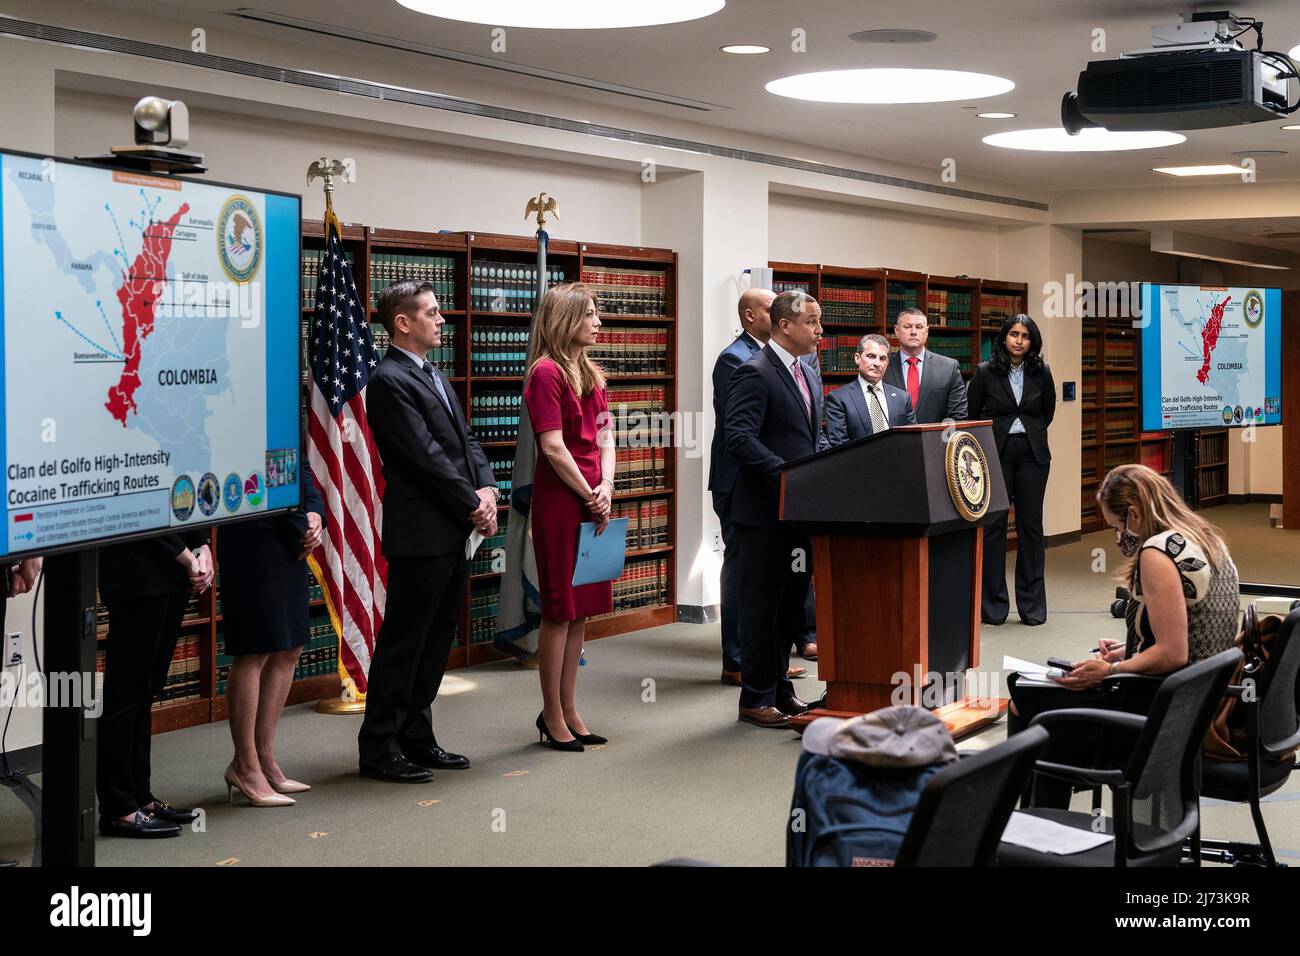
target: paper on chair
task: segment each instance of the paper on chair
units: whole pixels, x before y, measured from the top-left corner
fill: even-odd
[[[1001,837],[1002,841],[1036,851],[1058,855],[1070,855],[1090,850],[1113,841],[1113,835],[1069,826],[1058,822],[1017,811],[1013,812]]]

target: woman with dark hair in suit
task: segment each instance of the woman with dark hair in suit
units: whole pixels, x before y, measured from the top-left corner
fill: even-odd
[[[1049,367],[1041,357],[1042,337],[1035,321],[1022,313],[1007,320],[997,334],[990,359],[978,366],[968,387],[968,414],[972,420],[991,419],[1010,504],[1015,508],[1018,543],[1015,580],[1017,612],[1022,623],[1033,626],[1045,623],[1047,612],[1044,570],[1043,506],[1051,459],[1047,431],[1054,417],[1056,402],[1055,386]],[[982,622],[998,625],[1005,622],[1009,608],[1005,562],[1007,518],[1006,514],[985,529],[983,565]]]
[[[221,571],[220,593],[227,654],[232,656],[227,691],[229,726],[236,754],[224,773],[230,799],[237,789],[256,807],[290,806],[296,801],[287,794],[308,791],[309,785],[286,778],[274,755],[274,738],[301,650],[309,638],[309,597],[307,557],[322,541],[325,508],[309,467],[302,467],[302,509],[229,525],[218,530],[218,553]]]

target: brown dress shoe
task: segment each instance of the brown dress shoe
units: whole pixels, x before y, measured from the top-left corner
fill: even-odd
[[[801,716],[809,711],[809,705],[797,697],[793,697],[783,701],[778,701],[776,708],[788,717]]]
[[[801,666],[795,666],[791,665],[788,669],[786,677],[790,679],[796,679],[804,677],[807,673],[807,669]]]
[[[741,686],[742,682],[741,674],[739,671],[731,672],[723,670],[721,674],[721,683],[725,685],[734,686]]]
[[[800,655],[803,659],[810,661],[816,661],[818,658],[818,650],[816,642],[809,642],[802,651]]]
[[[768,705],[751,708],[740,706],[738,712],[738,720],[750,723],[756,726],[767,728],[785,728],[789,726],[787,715],[783,713],[775,707]]]

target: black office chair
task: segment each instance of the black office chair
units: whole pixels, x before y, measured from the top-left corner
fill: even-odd
[[[1296,764],[1294,751],[1300,744],[1300,721],[1297,717],[1297,700],[1300,696],[1300,608],[1289,612],[1272,643],[1270,658],[1257,673],[1247,675],[1254,681],[1254,694],[1245,696],[1243,685],[1232,685],[1227,694],[1240,699],[1246,713],[1247,761],[1202,760],[1201,796],[1249,805],[1259,844],[1211,840],[1193,841],[1191,849],[1193,860],[1241,865],[1278,866],[1263,818],[1260,800],[1284,786]]]
[[[1114,816],[1100,819],[1114,840],[1086,852],[1060,856],[1002,842],[996,858],[999,866],[1177,866],[1184,842],[1196,831],[1199,820],[1197,765],[1202,742],[1242,653],[1234,648],[1170,674],[1161,682],[1147,716],[1096,709],[1070,709],[1045,712],[1035,717],[1030,726],[1044,726],[1051,732],[1053,726],[1074,723],[1090,725],[1098,732],[1111,727],[1139,732],[1132,755],[1123,769],[1084,768],[1038,760],[1034,771],[1086,787],[1107,786],[1112,791]],[[1021,811],[1081,829],[1094,829],[1094,815],[1050,808],[1031,808]]]
[[[895,862],[898,867],[937,866],[995,866],[1001,835],[1037,757],[1049,738],[1043,727],[1031,727],[994,747],[952,763],[927,780]]]

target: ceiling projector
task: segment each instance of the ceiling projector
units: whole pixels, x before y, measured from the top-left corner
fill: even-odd
[[[1110,131],[1185,130],[1225,127],[1279,119],[1295,111],[1300,104],[1289,103],[1288,82],[1300,78],[1295,64],[1285,54],[1263,51],[1262,22],[1224,12],[1194,14],[1189,21],[1151,28],[1152,48],[1123,53],[1118,60],[1092,61],[1079,76],[1077,90],[1064,95],[1061,107],[1062,125],[1071,136],[1088,127],[1103,127]],[[1238,39],[1252,30],[1257,34],[1256,49],[1246,49]]]

